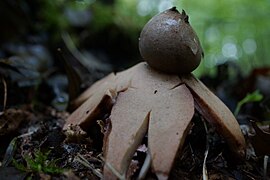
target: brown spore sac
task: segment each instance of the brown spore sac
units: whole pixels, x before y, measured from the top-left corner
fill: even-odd
[[[177,74],[186,74],[191,72],[198,67],[199,64],[203,55],[203,51],[200,44],[199,39],[195,32],[189,23],[187,14],[185,12],[179,13],[177,9],[173,7],[153,17],[144,27],[140,35],[139,42],[139,48],[141,55],[146,62],[154,69],[168,73]]]

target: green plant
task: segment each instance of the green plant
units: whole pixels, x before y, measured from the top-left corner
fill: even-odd
[[[234,112],[235,117],[236,116],[238,115],[241,108],[244,104],[252,102],[258,102],[262,100],[263,99],[263,95],[257,90],[251,93],[248,93],[242,100],[237,103],[237,106]]]
[[[47,174],[59,174],[64,172],[66,170],[62,168],[61,168],[56,165],[56,163],[59,159],[52,160],[48,160],[48,157],[50,153],[50,151],[44,153],[38,150],[34,153],[34,157],[32,158],[29,156],[25,156],[24,159],[26,162],[27,166],[23,165],[22,163],[18,163],[14,158],[13,161],[13,165],[18,169],[22,171],[32,172],[36,172],[40,173],[41,172]]]

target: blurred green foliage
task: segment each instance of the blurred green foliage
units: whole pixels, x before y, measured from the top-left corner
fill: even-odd
[[[48,30],[52,38],[57,40],[61,37],[61,32],[68,32],[78,47],[85,43],[83,38],[87,37],[86,42],[97,41],[88,37],[104,36],[104,32],[109,37],[103,38],[109,41],[114,41],[113,45],[117,47],[117,39],[120,43],[124,43],[119,39],[121,36],[130,37],[123,42],[126,43],[123,47],[129,46],[135,50],[126,52],[129,55],[123,59],[136,59],[141,60],[138,54],[137,45],[140,31],[148,20],[157,13],[173,6],[177,6],[178,10],[184,9],[190,17],[190,22],[197,33],[200,39],[205,52],[205,57],[201,64],[195,73],[199,75],[206,73],[215,73],[216,69],[215,66],[222,63],[230,61],[234,62],[241,66],[243,73],[246,74],[255,67],[270,65],[268,58],[270,55],[269,51],[270,23],[269,19],[270,13],[270,0],[263,0],[255,1],[249,0],[222,0],[218,1],[208,0],[201,1],[191,0],[101,0],[65,0],[47,1],[43,0],[38,2],[39,8],[37,14],[37,22],[35,25],[38,30]],[[107,51],[118,51],[109,47]],[[119,51],[128,51],[125,49],[119,49]],[[105,40],[100,43],[107,43]]]
[[[268,43],[270,35],[270,22],[268,18],[270,14],[269,7],[270,9],[270,1],[268,0],[261,1],[241,0],[224,0],[216,1],[206,0],[202,2],[191,0],[186,0],[179,3],[179,7],[186,9],[191,17],[191,22],[198,33],[204,48],[206,55],[202,65],[199,70],[206,72],[217,64],[223,63],[227,61],[233,61],[239,64],[244,74],[246,74],[255,67],[270,65],[269,56],[269,43]]]
[[[270,65],[268,58],[270,54],[268,50],[270,46],[268,42],[270,35],[270,23],[269,19],[270,11],[270,1],[268,0],[263,1],[241,0],[222,0],[218,1],[208,0],[203,1],[191,0],[159,0],[155,1],[143,0],[133,0],[129,1],[125,0],[118,0],[127,3],[137,2],[137,5],[132,6],[137,9],[137,13],[135,16],[141,17],[137,14],[145,15],[152,15],[169,7],[176,6],[179,10],[184,9],[190,17],[190,21],[193,27],[198,34],[205,52],[205,56],[201,66],[197,69],[195,73],[200,74],[204,73],[215,72],[215,66],[228,61],[233,61],[240,65],[244,74],[246,74],[255,67]]]
[[[270,55],[268,50],[270,46],[268,42],[270,37],[270,23],[269,19],[270,13],[270,0],[259,1],[245,0],[222,0],[218,1],[208,0],[203,1],[189,0],[158,0],[154,1],[148,0],[116,0],[113,5],[104,5],[96,1],[92,1],[92,3],[88,3],[89,8],[93,8],[94,17],[92,22],[96,32],[107,24],[112,22],[119,26],[131,36],[136,39],[140,30],[150,17],[167,8],[173,6],[177,6],[179,10],[184,9],[189,14],[191,23],[199,36],[205,52],[205,57],[196,73],[199,74],[215,71],[215,65],[230,61],[237,62],[242,68],[244,74],[248,72],[255,67],[268,65],[270,64],[268,58]],[[86,0],[82,2],[88,2]]]
[[[34,153],[34,157],[26,156],[24,158],[26,162],[27,166],[25,166],[21,163],[18,163],[14,158],[13,161],[13,165],[18,169],[22,171],[31,172],[35,172],[49,174],[60,174],[64,172],[65,170],[65,169],[58,167],[56,164],[59,159],[48,160],[50,152],[51,151],[44,153],[38,150],[35,152]]]
[[[247,103],[254,102],[258,102],[262,100],[263,99],[263,95],[257,90],[251,93],[248,93],[242,100],[238,102],[236,108],[234,112],[234,114],[236,117],[239,113],[242,106]]]

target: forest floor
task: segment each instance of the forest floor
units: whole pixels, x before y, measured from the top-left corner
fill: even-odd
[[[21,92],[30,96],[33,92],[32,88],[25,89],[18,87],[11,89],[15,85],[10,82],[2,81],[7,86],[3,86],[7,93],[12,95],[12,100],[13,106],[7,105],[0,116],[0,179],[84,179],[101,179],[103,166],[102,152],[103,136],[101,129],[98,125],[94,126],[92,134],[76,134],[71,136],[61,129],[70,113],[64,110],[59,110],[58,106],[52,106],[50,101],[44,101],[49,93],[53,94],[49,85],[34,91],[39,93],[39,97],[28,103],[21,103]],[[193,126],[186,139],[183,150],[179,155],[170,176],[170,179],[203,179],[203,169],[208,171],[207,175],[208,179],[268,179],[270,171],[268,156],[270,147],[269,142],[269,119],[270,115],[269,106],[269,92],[264,92],[265,84],[270,81],[270,69],[265,68],[261,69],[256,69],[247,76],[233,80],[227,79],[229,64],[217,67],[224,70],[218,73],[216,77],[205,76],[200,79],[226,103],[230,109],[235,109],[237,103],[246,98],[248,93],[258,90],[263,94],[263,98],[258,100],[251,97],[258,95],[258,91],[254,94],[250,94],[249,99],[242,106],[236,117],[245,136],[248,145],[246,153],[246,158],[240,161],[235,159],[229,151],[226,142],[215,131],[210,125],[206,131],[203,121],[197,113],[192,120]],[[132,160],[134,167],[130,167],[133,171],[128,175],[135,180],[140,168],[140,162],[145,158],[146,154],[147,145],[143,144],[137,151],[137,158]],[[147,176],[147,179],[157,179],[150,171]],[[205,152],[208,146],[208,154],[206,162],[204,164]],[[9,98],[6,102],[12,102]],[[244,84],[240,88],[239,84]]]

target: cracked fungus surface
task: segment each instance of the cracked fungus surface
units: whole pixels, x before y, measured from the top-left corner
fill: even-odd
[[[194,107],[211,123],[216,126],[220,133],[225,139],[233,152],[239,156],[243,156],[245,145],[244,139],[237,122],[226,106],[198,80],[194,78],[191,74],[186,76],[170,75],[158,72],[149,67],[146,63],[140,63],[125,71],[118,73],[109,75],[96,83],[80,96],[75,103],[82,104],[68,119],[64,129],[67,129],[70,124],[79,125],[84,131],[106,111],[110,111],[111,130],[106,136],[104,140],[104,154],[106,163],[111,165],[116,171],[125,176],[134,153],[147,133],[148,141],[148,150],[151,157],[151,165],[152,171],[156,174],[159,179],[167,179],[177,154],[181,149],[187,134],[191,127],[191,120],[194,114]],[[117,178],[108,166],[104,166],[103,174],[105,179],[115,179]]]

